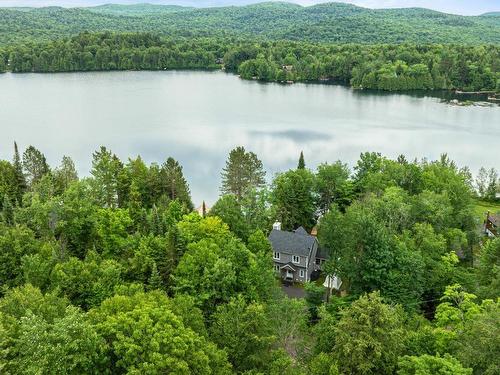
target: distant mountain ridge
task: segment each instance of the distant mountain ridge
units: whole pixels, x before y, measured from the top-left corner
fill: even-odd
[[[48,40],[73,35],[87,31],[149,32],[187,37],[192,36],[220,36],[253,37],[272,39],[303,40],[317,42],[348,43],[461,43],[474,44],[487,43],[500,44],[500,18],[491,15],[477,16],[458,16],[421,8],[381,9],[370,9],[344,3],[326,3],[305,7],[296,4],[283,2],[269,2],[249,5],[207,8],[193,8],[177,6],[146,4],[126,5],[108,5],[86,8],[62,8],[58,7],[11,9],[0,8],[0,45],[26,39]]]
[[[155,15],[175,12],[192,10],[194,8],[185,6],[175,5],[164,5],[145,3],[139,3],[131,5],[113,4],[108,4],[84,8],[82,9],[87,9],[93,12],[114,15],[136,16],[141,15]]]
[[[485,17],[489,17],[493,16],[496,17],[500,17],[500,11],[496,12],[490,12],[482,14],[481,16]]]

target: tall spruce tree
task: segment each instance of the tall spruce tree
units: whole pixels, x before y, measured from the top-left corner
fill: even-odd
[[[26,191],[27,185],[25,175],[24,176],[22,161],[19,152],[18,147],[16,142],[14,142],[14,150],[13,165],[15,173],[16,183],[17,187],[17,191],[16,200],[18,204],[20,204],[24,193]]]
[[[194,208],[191,198],[189,186],[183,175],[182,167],[176,160],[171,157],[169,157],[165,163],[163,163],[161,170],[161,176],[163,189],[163,193],[171,200],[178,200],[185,205],[190,210]]]
[[[262,162],[258,158],[256,154],[252,152],[246,152],[244,147],[240,146],[232,150],[231,150],[225,167],[221,173],[222,181],[221,191],[222,195],[232,194],[236,197],[238,201],[250,190],[254,188],[261,188],[265,183],[265,173]]]
[[[205,201],[203,199],[202,206],[202,216],[203,218],[206,217],[207,212],[206,205]]]
[[[148,282],[147,289],[150,290],[161,290],[162,288],[162,279],[158,270],[156,262],[153,262],[153,265],[152,265],[150,277],[148,278]]]
[[[297,169],[305,169],[305,163],[303,151],[301,151],[298,163]]]

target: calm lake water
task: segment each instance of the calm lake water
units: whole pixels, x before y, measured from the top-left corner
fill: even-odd
[[[352,166],[362,151],[377,151],[392,158],[404,153],[409,158],[437,158],[445,151],[460,165],[468,165],[475,172],[482,166],[500,168],[500,107],[459,107],[446,104],[436,97],[420,97],[403,94],[380,94],[355,91],[342,86],[309,84],[281,85],[243,81],[235,76],[219,72],[136,72],[0,75],[0,159],[11,159],[14,139],[22,149],[32,143],[45,153],[51,165],[56,166],[64,154],[74,158],[81,175],[88,175],[91,165],[92,152],[104,144],[123,159],[140,154],[146,162],[162,162],[170,155],[180,161],[190,184],[195,204],[204,199],[211,204],[217,198],[221,172],[230,149],[240,144],[258,154],[267,169],[269,180],[276,172],[294,167],[302,149],[308,167],[315,168],[318,163],[341,159]]]

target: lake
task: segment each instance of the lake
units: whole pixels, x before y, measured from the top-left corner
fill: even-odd
[[[124,72],[0,75],[0,159],[11,159],[15,139],[22,150],[32,144],[44,152],[51,166],[58,165],[63,155],[72,156],[81,176],[88,175],[91,167],[92,152],[104,144],[123,159],[140,154],[146,162],[163,162],[169,155],[179,160],[189,181],[195,205],[204,199],[211,205],[217,197],[220,184],[220,172],[231,149],[239,144],[256,153],[266,166],[269,181],[275,173],[296,166],[299,153],[303,149],[307,166],[314,169],[320,162],[331,162],[340,159],[353,166],[362,151],[378,151],[391,158],[403,153],[409,159],[425,157],[434,160],[444,151],[461,166],[468,165],[474,173],[482,166],[500,168],[500,107],[460,107],[442,103],[439,97],[362,92],[335,85],[305,84],[283,85],[244,81],[235,76],[221,72],[170,71],[166,72]]]

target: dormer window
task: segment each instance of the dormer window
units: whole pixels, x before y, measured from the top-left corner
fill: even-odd
[[[274,252],[273,257],[275,260],[280,260],[280,253],[278,252]]]
[[[293,255],[292,260],[293,263],[299,264],[300,262],[300,257],[295,255]]]

